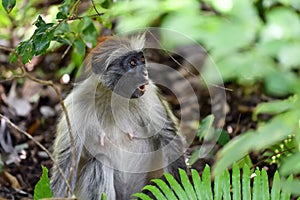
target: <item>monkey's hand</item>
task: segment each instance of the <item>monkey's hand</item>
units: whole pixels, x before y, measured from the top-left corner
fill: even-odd
[[[131,131],[129,132],[128,133],[129,138],[131,141],[134,137],[133,131]]]
[[[100,145],[103,146],[104,146],[104,139],[106,134],[104,133],[106,132],[101,132],[100,137]]]

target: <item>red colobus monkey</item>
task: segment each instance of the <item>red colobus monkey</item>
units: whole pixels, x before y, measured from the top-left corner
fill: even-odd
[[[178,168],[186,168],[183,152],[183,143],[182,138],[178,132],[176,122],[168,106],[160,97],[156,87],[149,78],[143,50],[145,39],[144,34],[131,38],[109,37],[97,46],[88,56],[85,64],[88,69],[88,77],[76,86],[64,101],[69,115],[74,137],[76,162],[75,172],[73,174],[71,185],[78,199],[87,200],[99,200],[103,191],[109,200],[125,200],[130,199],[130,195],[141,190],[151,178],[160,178],[165,171],[178,177]],[[59,166],[68,178],[72,161],[71,156],[71,147],[67,124],[65,117],[62,113],[57,129],[57,135],[54,146],[54,153],[57,165],[52,168],[51,186],[55,197],[65,197],[66,189],[66,184],[58,170]]]

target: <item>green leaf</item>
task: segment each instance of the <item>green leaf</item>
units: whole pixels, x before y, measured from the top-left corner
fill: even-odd
[[[185,171],[181,169],[179,169],[180,176],[181,182],[183,186],[186,193],[187,193],[190,200],[196,200],[197,198],[194,190],[192,184],[191,184],[187,175]]]
[[[56,16],[56,20],[57,19],[63,20],[68,18],[68,16],[62,12],[58,12]]]
[[[231,189],[230,180],[230,175],[228,170],[225,170],[224,172],[222,182],[223,180],[223,199],[226,200],[231,200],[231,196],[230,193]]]
[[[212,114],[210,115],[209,115],[203,119],[199,125],[199,128],[197,132],[197,136],[199,137],[199,141],[200,140],[210,133],[211,131],[212,125],[214,120],[214,116]]]
[[[42,177],[41,175],[40,179],[36,185],[34,191],[34,200],[38,200],[44,198],[50,198],[52,197],[52,193],[50,187],[50,180],[48,176],[48,169],[46,167],[42,166]]]
[[[11,52],[13,53],[10,53],[9,62],[12,63],[16,62],[18,58],[18,57],[15,53]]]
[[[170,184],[174,190],[174,191],[178,197],[179,199],[180,200],[187,200],[189,199],[186,194],[184,190],[171,174],[164,174],[165,177]]]
[[[136,193],[131,196],[137,197],[143,200],[152,200],[149,196],[143,193]]]
[[[211,177],[210,168],[207,164],[205,167],[202,175],[203,189],[205,193],[205,199],[208,200],[212,200],[213,198],[212,190],[211,185]]]
[[[33,41],[34,49],[35,52],[33,53],[36,55],[38,55],[45,52],[48,48],[50,44],[51,40],[52,42],[53,35],[49,34],[48,35],[46,31],[44,34],[35,35],[35,37]]]
[[[254,177],[253,188],[253,193],[252,191],[253,196],[253,200],[261,200],[262,194],[261,176],[261,173],[259,169],[256,169],[255,172],[256,176]]]
[[[271,191],[271,199],[274,200],[279,200],[280,198],[280,179],[278,171],[276,171],[274,175],[272,188]]]
[[[300,58],[298,52],[300,52],[300,42],[293,42],[295,41],[289,43],[285,43],[285,46],[281,48],[278,54],[278,58],[281,64],[284,68],[285,70],[288,69],[299,68],[300,66]]]
[[[237,81],[241,84],[248,85],[254,84],[257,80],[262,80],[268,75],[274,71],[274,67],[275,63],[270,57],[260,55],[254,50],[250,51],[242,52],[234,52],[229,56],[227,56],[217,59],[215,65],[218,69],[221,74],[224,81]],[[208,59],[205,67],[209,67],[212,63],[211,64]],[[253,57],[255,57],[255,62],[253,61]]]
[[[70,32],[70,28],[68,23],[67,22],[63,22],[59,24],[56,29],[55,32],[56,35],[65,35],[63,34],[68,33]]]
[[[217,174],[219,175],[215,176],[214,181],[214,200],[221,200],[222,198],[222,183],[223,185],[222,179],[222,177],[223,179],[222,174]]]
[[[166,199],[159,189],[157,187],[150,185],[146,185],[143,189],[143,190],[147,190],[151,192],[156,198],[162,200],[166,200]]]
[[[204,200],[205,199],[204,196],[203,188],[201,179],[197,170],[192,169],[191,171],[192,173],[192,178],[194,186],[194,189],[196,193],[197,197],[198,200],[202,200],[202,199]]]
[[[240,159],[252,150],[258,151],[268,147],[284,139],[294,132],[298,126],[298,120],[300,117],[300,110],[293,110],[281,114],[274,117],[267,123],[260,125],[256,131],[249,130],[245,133],[241,135],[236,137],[227,144],[223,149],[218,152],[217,157],[217,161],[213,169],[214,174],[220,173],[232,164]]]
[[[291,175],[288,180],[282,182],[282,197],[284,197],[286,199],[290,199],[290,195],[291,193],[296,195],[300,195],[300,189],[299,191],[300,186],[300,182],[299,178],[298,180],[292,180]]]
[[[59,7],[59,11],[61,11],[58,13],[62,13],[59,15],[68,16],[69,12],[69,8],[74,1],[72,0],[64,0],[64,3]]]
[[[82,28],[82,32],[81,36],[85,43],[90,44],[90,47],[96,46],[97,42],[98,33],[94,25],[92,20],[88,17],[84,17],[80,24],[80,25]]]
[[[27,63],[34,55],[33,48],[33,44],[29,41],[24,41],[20,43],[16,49],[17,53],[21,56],[22,56],[22,61],[23,63]]]
[[[299,83],[298,82],[298,78],[294,73],[287,71],[282,71],[279,70],[275,71],[266,75],[265,80],[265,88],[267,92],[267,93],[271,94],[275,96],[285,96],[295,92],[298,88]]]
[[[3,162],[1,154],[0,155],[0,173],[3,172],[4,168],[4,162]]]
[[[251,174],[249,166],[245,165],[244,165],[243,169],[242,182],[242,199],[246,200],[251,199],[251,195],[250,178]]]
[[[241,198],[241,191],[240,174],[240,170],[237,164],[234,164],[232,170],[232,188],[233,200],[240,200]]]
[[[230,140],[230,137],[227,131],[223,130],[222,130],[218,139],[218,144],[222,145],[223,146],[227,144]]]
[[[168,200],[169,199],[175,199],[177,198],[174,193],[163,180],[159,179],[152,179],[154,180],[150,180],[153,182],[157,184],[157,185],[162,191]]]
[[[81,55],[85,55],[85,45],[83,41],[79,38],[77,38],[74,42],[75,51],[76,53]]]
[[[240,159],[248,153],[252,147],[249,141],[252,141],[255,135],[255,131],[249,131],[240,136],[236,137],[231,140],[227,145],[225,145],[223,149],[218,152],[217,157],[217,161],[214,166],[213,169],[213,174],[217,174],[221,173],[232,164]]]
[[[2,0],[2,5],[7,13],[9,14],[15,6],[16,4],[16,0]]]
[[[282,180],[281,185],[282,183],[282,187],[281,198],[279,199],[284,200],[290,200],[291,191],[292,192],[294,191],[295,193],[299,192],[300,185],[298,181],[298,185],[297,186],[297,182],[293,183],[293,177],[294,176],[290,175],[287,180]]]
[[[256,50],[259,56],[260,55],[268,57],[277,57],[278,55],[278,51],[279,53],[281,49],[286,46],[286,41],[284,40],[270,40],[272,41],[267,41],[261,42],[256,45]]]
[[[289,157],[285,158],[282,163],[282,165],[280,169],[280,173],[283,175],[295,174],[300,173],[300,153],[299,152],[295,154],[294,154]]]
[[[201,148],[198,149],[197,149],[193,152],[192,153],[192,154],[189,159],[188,161],[189,165],[192,165],[200,158],[201,154]]]
[[[266,17],[267,19],[267,24],[263,30],[261,35],[262,41],[282,40],[287,39],[291,39],[298,38],[300,33],[300,22],[297,14],[292,8],[278,7],[277,7],[268,12]]]
[[[108,29],[111,29],[113,24],[112,23],[112,19],[109,13],[105,13],[101,16],[100,16],[102,23],[103,26]]]
[[[261,170],[261,174],[262,190],[262,195],[261,199],[264,200],[269,200],[270,198],[269,188],[268,177],[267,173],[265,169],[263,169]]]
[[[107,198],[106,194],[103,192],[101,196],[101,200],[106,200]]]
[[[249,166],[253,166],[253,164],[250,156],[249,155],[249,154],[245,156],[237,162],[237,165],[241,168],[243,168],[245,165]]]
[[[143,190],[146,189],[152,192],[157,199],[187,199],[208,200],[217,199],[231,200],[231,195],[233,200],[241,199],[246,200],[267,200],[290,199],[291,193],[298,195],[299,194],[300,182],[299,180],[293,180],[292,175],[285,181],[281,182],[279,174],[276,170],[274,177],[269,178],[266,170],[257,168],[255,171],[255,175],[252,184],[250,179],[251,173],[249,166],[244,165],[242,174],[242,183],[240,179],[240,170],[237,164],[234,163],[231,178],[227,168],[224,173],[216,175],[212,186],[211,181],[210,167],[206,165],[202,175],[202,182],[198,171],[191,169],[192,177],[194,188],[189,180],[187,174],[184,170],[180,170],[181,184],[176,181],[173,176],[169,174],[165,174],[170,187],[161,179],[155,179],[151,181],[158,185],[158,187],[151,185],[146,186]],[[149,200],[149,196],[141,193],[136,193],[134,196]],[[269,185],[270,180],[273,180],[273,184],[272,189]],[[281,183],[284,189],[281,192]],[[212,187],[214,187],[214,192],[212,195]],[[173,190],[177,194],[177,198],[173,192]],[[184,185],[184,189],[180,186],[180,185]],[[162,195],[170,193],[172,195]],[[230,180],[232,180],[232,185],[230,184]]]
[[[46,23],[39,14],[38,18],[34,23],[34,25],[38,28],[42,26],[46,25]]]
[[[297,96],[292,96],[285,100],[278,100],[270,102],[262,103],[261,103],[256,107],[254,112],[253,114],[253,118],[256,119],[258,114],[278,114],[288,110],[292,108],[297,100],[298,99]]]

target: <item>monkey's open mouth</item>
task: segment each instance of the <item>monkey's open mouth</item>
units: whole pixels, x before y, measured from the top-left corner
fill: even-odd
[[[147,82],[141,85],[137,88],[140,92],[144,93],[146,90],[146,85],[150,84]]]
[[[138,87],[138,90],[142,92],[145,92],[146,88],[146,85],[142,85]]]

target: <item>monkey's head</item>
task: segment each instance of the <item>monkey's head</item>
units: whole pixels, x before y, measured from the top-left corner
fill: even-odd
[[[127,38],[109,37],[97,46],[92,53],[91,63],[92,71],[100,76],[100,80],[102,84],[106,86],[114,92],[124,97],[129,98],[136,98],[140,97],[144,94],[146,90],[146,86],[149,82],[148,73],[146,66],[144,55],[142,51],[144,44],[145,40],[143,35],[129,39]]]

